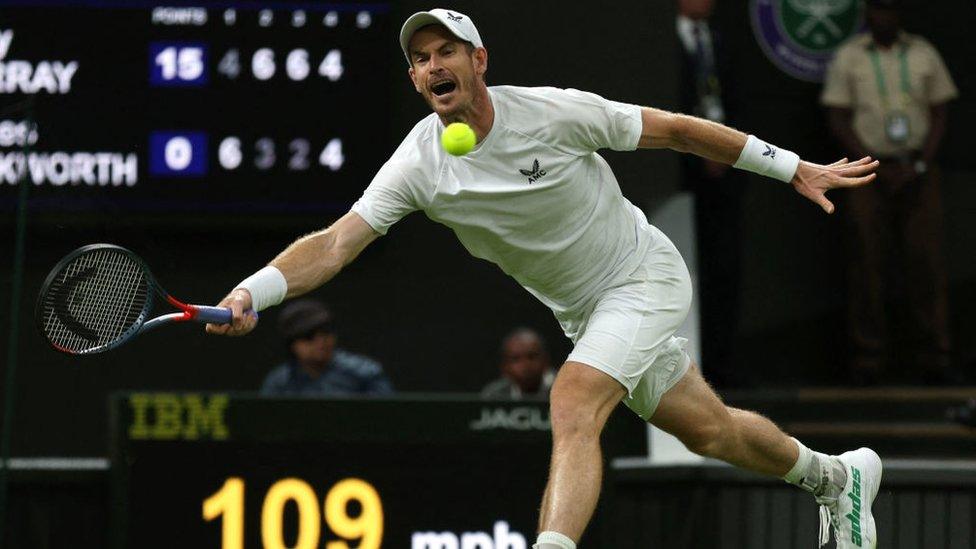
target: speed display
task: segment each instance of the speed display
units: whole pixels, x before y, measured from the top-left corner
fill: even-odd
[[[46,212],[124,212],[253,214],[272,213],[341,213],[358,197],[389,153],[390,63],[395,60],[388,5],[248,2],[201,2],[192,7],[172,7],[139,1],[74,0],[5,2],[0,20],[0,200],[7,211],[14,202],[17,182],[24,178],[31,184],[31,208]]]
[[[535,537],[540,498],[548,475],[551,435],[548,401],[483,400],[476,395],[403,395],[381,398],[263,398],[248,394],[141,392],[115,394],[111,401],[111,448],[113,509],[112,546],[116,548],[319,549],[529,549]],[[606,459],[643,453],[644,425],[622,408],[613,413],[601,438]],[[583,539],[583,547],[604,547],[600,511]]]
[[[132,393],[117,396],[113,402],[113,447],[114,547],[163,548],[181,547],[236,549],[256,547],[314,549],[529,549],[534,537],[539,498],[545,483],[550,445],[550,427],[547,402],[494,402],[460,397],[369,399],[266,399],[242,395],[186,393]]]

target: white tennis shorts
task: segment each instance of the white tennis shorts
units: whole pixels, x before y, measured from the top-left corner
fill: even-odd
[[[655,244],[648,252],[643,262],[629,276],[610,287],[594,300],[589,310],[573,318],[560,319],[563,330],[576,346],[566,360],[579,362],[595,368],[609,375],[621,383],[628,391],[623,403],[644,420],[649,420],[659,404],[661,397],[681,379],[690,366],[690,359],[683,347],[688,340],[673,336],[688,314],[692,296],[690,275],[680,254],[668,238],[658,231]]]

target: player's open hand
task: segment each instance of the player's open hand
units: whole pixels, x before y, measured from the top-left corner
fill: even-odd
[[[835,208],[832,202],[826,198],[825,192],[835,188],[854,187],[866,184],[874,180],[876,176],[875,171],[879,166],[879,162],[868,156],[850,163],[846,158],[827,166],[801,161],[791,183],[797,192],[821,206],[827,214],[834,213]]]
[[[258,315],[252,309],[252,299],[249,291],[238,287],[225,297],[217,306],[231,309],[233,316],[232,324],[206,324],[206,332],[212,334],[235,336],[247,335],[258,323]]]

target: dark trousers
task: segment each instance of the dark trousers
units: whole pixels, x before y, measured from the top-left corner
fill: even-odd
[[[694,209],[697,253],[697,269],[702,351],[702,369],[709,381],[719,388],[749,385],[748,373],[735,368],[735,340],[737,333],[739,312],[741,228],[741,206],[744,189],[744,179],[741,172],[730,170],[723,176],[716,179],[705,178],[694,172],[687,175],[689,186],[695,197]]]
[[[848,311],[849,337],[852,348],[852,375],[870,383],[880,381],[886,364],[897,364],[909,370],[902,372],[903,381],[914,381],[946,375],[950,360],[950,341],[948,323],[947,281],[943,252],[943,212],[939,170],[935,166],[926,174],[899,187],[879,177],[873,184],[848,191],[845,212],[848,225],[848,266],[849,288]],[[903,333],[897,332],[889,319],[905,317]]]

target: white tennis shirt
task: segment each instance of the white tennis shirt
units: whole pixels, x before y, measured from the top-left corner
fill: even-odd
[[[643,213],[623,196],[608,163],[595,152],[599,149],[636,150],[642,127],[640,107],[607,100],[595,94],[569,89],[496,86],[488,89],[496,117],[487,136],[470,154],[455,158],[444,151],[439,142],[444,127],[435,113],[423,119],[413,128],[352,208],[376,231],[385,235],[389,227],[409,213],[420,209],[431,219],[451,228],[470,254],[496,264],[563,319],[589,304],[596,296],[635,269],[660,232],[649,225]]]

